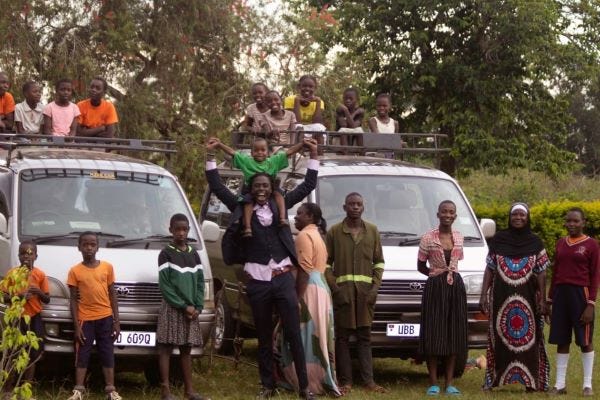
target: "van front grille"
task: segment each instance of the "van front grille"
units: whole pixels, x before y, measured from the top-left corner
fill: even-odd
[[[406,295],[421,296],[423,292],[425,285],[425,281],[413,280],[383,280],[381,285],[378,291],[378,294],[383,295]]]
[[[162,295],[158,283],[126,283],[116,282],[114,285],[117,295],[119,303],[125,305],[138,305],[142,304],[151,305],[159,305],[162,299]]]

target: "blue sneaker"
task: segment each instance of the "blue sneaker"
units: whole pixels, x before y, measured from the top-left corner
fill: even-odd
[[[440,387],[436,385],[431,385],[427,390],[426,394],[429,396],[438,396],[440,393]]]
[[[446,389],[446,395],[461,395],[461,393],[455,386],[449,385]]]

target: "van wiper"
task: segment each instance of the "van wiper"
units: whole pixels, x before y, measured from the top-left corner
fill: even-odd
[[[122,247],[133,244],[148,242],[161,242],[174,240],[172,235],[156,234],[144,237],[127,239],[119,240],[114,240],[107,243],[107,247]],[[192,243],[198,241],[193,238],[187,238],[187,242]]]
[[[50,242],[64,239],[69,238],[76,238],[80,235],[86,231],[74,231],[67,233],[63,234],[34,236],[31,240],[38,244]],[[96,231],[98,232],[92,231],[99,236],[119,238],[124,238],[124,236],[119,234],[115,234],[106,232]]]
[[[466,236],[463,238],[465,242],[481,241],[481,239],[480,237],[472,236]]]
[[[419,236],[415,233],[408,232],[388,231],[379,231],[380,235],[387,237],[392,237],[396,236],[398,237],[415,236]]]
[[[421,236],[416,236],[418,237],[401,239],[399,243],[398,242],[398,246],[411,246],[417,244],[419,244],[421,239]]]

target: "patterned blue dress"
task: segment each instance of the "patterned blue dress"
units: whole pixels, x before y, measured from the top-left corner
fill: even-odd
[[[543,327],[543,316],[537,309],[538,286],[536,274],[543,272],[550,264],[545,249],[536,254],[518,258],[489,253],[487,259],[487,267],[495,272],[490,294],[490,304],[491,316],[488,334],[487,367],[485,377],[484,390],[501,385],[520,383],[530,390],[547,391],[549,383],[549,364],[544,344]]]

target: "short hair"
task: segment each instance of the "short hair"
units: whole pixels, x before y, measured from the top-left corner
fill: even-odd
[[[355,196],[357,196],[361,198],[362,200],[363,196],[360,193],[356,192],[352,192],[348,194],[347,194],[345,198],[344,203],[346,203],[350,197]]]
[[[317,79],[315,76],[307,74],[308,75],[302,75],[299,79],[299,83],[301,83],[306,80],[312,80],[315,84],[315,85],[319,84],[317,83]]]
[[[185,214],[179,213],[175,213],[177,214],[172,215],[169,222],[169,226],[171,227],[177,222],[185,222],[189,224],[189,220],[187,216]]]
[[[267,173],[263,172],[259,172],[250,177],[251,178],[247,181],[249,182],[249,186],[251,187],[255,179],[259,177],[266,177],[268,178],[271,185],[271,189],[275,191],[275,180],[273,176]]]
[[[255,88],[256,87],[261,86],[266,90],[264,91],[269,91],[269,89],[265,83],[261,82],[256,82],[251,85],[251,90]]]
[[[55,85],[55,89],[58,90],[61,84],[66,83],[72,85],[72,80],[67,78],[62,78],[57,81],[56,81]]]
[[[30,80],[26,82],[25,82],[22,87],[22,93],[24,94],[30,90],[33,86],[38,84],[36,81]]]
[[[108,90],[108,84],[106,80],[102,77],[101,76],[97,76],[91,79],[93,80],[91,81],[96,80],[101,81],[103,85],[103,88],[105,92]]]
[[[94,236],[98,242],[98,236],[97,232],[91,231],[85,231],[79,235],[78,242],[80,245],[83,238],[83,237],[88,236]]]
[[[356,97],[359,98],[360,96],[360,94],[357,88],[353,87],[349,87],[345,89],[343,93],[344,94],[352,92],[355,93]]]
[[[268,90],[265,95],[265,97],[270,96],[268,95],[274,94],[281,98],[281,96],[279,92],[275,90]]]
[[[571,208],[567,210],[567,214],[570,212],[576,212],[580,213],[582,219],[584,220],[586,219],[584,211],[579,207],[571,207]]]
[[[438,210],[440,209],[442,205],[446,204],[450,204],[454,206],[454,207],[456,211],[456,205],[454,201],[446,199],[446,200],[441,201],[438,206]]]
[[[391,104],[392,98],[391,100],[391,95],[388,93],[380,93],[376,96],[376,100],[380,99],[381,98],[387,98],[390,102]]]
[[[259,142],[263,142],[267,143],[267,147],[268,146],[268,142],[266,138],[258,136],[259,137],[255,137],[252,143],[252,149],[254,149],[254,145],[258,143]]]
[[[19,246],[19,250],[23,247],[28,246],[33,248],[36,254],[37,254],[37,244],[32,240],[25,240],[21,242]]]

